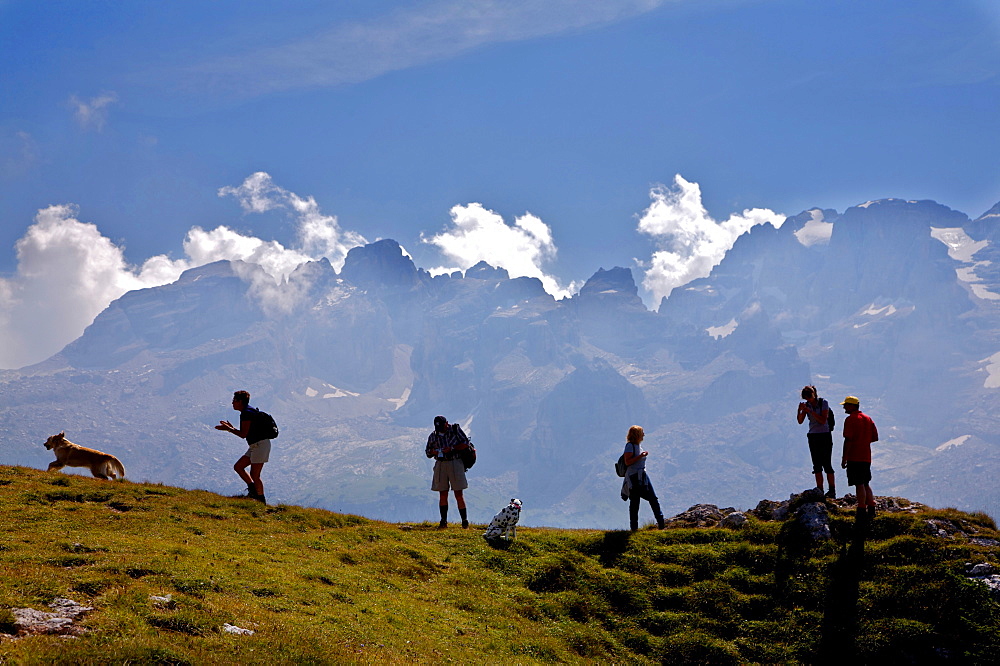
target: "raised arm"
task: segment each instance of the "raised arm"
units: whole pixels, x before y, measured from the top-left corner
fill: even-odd
[[[250,420],[241,419],[239,429],[235,428],[230,422],[226,420],[220,421],[219,425],[215,426],[215,429],[229,432],[245,440],[248,435],[250,427]]]

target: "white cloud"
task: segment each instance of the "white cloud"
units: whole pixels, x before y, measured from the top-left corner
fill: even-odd
[[[383,74],[446,59],[484,45],[522,40],[612,23],[653,10],[666,0],[476,0],[433,0],[408,4],[406,8],[363,22],[340,23],[278,46],[255,49],[205,63],[185,73],[186,78],[196,77],[216,90],[226,90],[244,97],[291,89],[333,86],[369,80]]]
[[[305,199],[274,185],[267,173],[257,173],[248,178],[240,187],[220,189],[220,195],[235,195],[245,210],[256,212],[285,207],[296,216],[298,248],[286,248],[280,243],[244,235],[222,225],[208,232],[196,226],[188,231],[183,243],[186,258],[174,260],[162,254],[148,259],[139,267],[127,264],[122,248],[101,234],[96,225],[79,221],[74,205],[51,206],[39,211],[30,227],[16,245],[18,263],[15,275],[0,279],[0,368],[21,367],[44,360],[78,337],[102,310],[127,291],[174,282],[184,270],[220,260],[241,260],[249,265],[237,267],[267,312],[278,312],[290,309],[308,286],[289,278],[297,266],[326,256],[339,269],[349,248],[366,242],[358,233],[340,230],[335,217],[322,215],[312,197]]]
[[[274,184],[270,175],[265,172],[258,172],[249,176],[239,187],[224,187],[219,189],[218,196],[234,196],[239,202],[244,211],[250,213],[260,213],[281,208],[291,210],[297,217],[297,240],[303,253],[314,260],[325,256],[338,271],[342,268],[347,252],[353,247],[366,244],[365,238],[355,232],[342,230],[336,217],[322,214],[314,197],[303,198]],[[286,275],[287,271],[279,271],[273,275],[280,273]],[[254,261],[263,265],[264,261]]]
[[[485,208],[479,203],[473,203],[463,206],[458,204],[451,209],[451,226],[440,234],[421,240],[439,248],[446,258],[453,263],[452,267],[441,266],[430,270],[435,274],[467,269],[483,260],[495,267],[503,267],[511,277],[532,277],[540,279],[546,291],[557,298],[570,296],[575,285],[561,286],[556,278],[546,273],[542,267],[555,258],[557,251],[550,229],[541,219],[529,213],[516,218],[513,226],[508,225],[498,213]]]
[[[95,316],[113,300],[127,291],[173,281],[188,264],[182,261],[174,262],[163,256],[152,257],[140,267],[129,266],[124,258],[122,249],[100,234],[96,226],[77,220],[74,206],[60,205],[41,209],[26,233],[16,244],[18,267],[15,277],[0,280],[0,340],[0,367],[18,367],[43,360],[79,335]]]
[[[810,247],[817,244],[828,244],[832,235],[833,223],[825,222],[823,211],[819,209],[813,209],[809,211],[810,215],[810,219],[798,230],[793,233],[803,246]]]
[[[657,302],[670,294],[673,289],[701,277],[706,277],[732,247],[738,237],[756,225],[769,223],[779,228],[786,217],[766,209],[749,209],[720,223],[712,219],[702,204],[701,191],[697,183],[688,182],[678,174],[675,178],[675,188],[671,189],[661,184],[650,190],[651,205],[643,213],[638,224],[638,230],[653,237],[659,249],[655,251],[646,267],[643,286],[652,293]]]
[[[82,100],[74,95],[70,97],[69,102],[79,125],[86,130],[93,129],[99,131],[103,130],[107,120],[109,106],[119,100],[115,92],[106,92],[89,100]]]

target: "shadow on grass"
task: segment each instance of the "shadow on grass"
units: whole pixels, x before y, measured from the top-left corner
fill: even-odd
[[[816,663],[839,663],[857,658],[857,643],[859,628],[859,616],[858,607],[860,584],[864,561],[865,543],[870,526],[866,523],[861,525],[856,524],[850,543],[843,543],[838,559],[831,564],[829,569],[820,647],[821,653]]]
[[[625,551],[629,548],[632,532],[624,530],[614,530],[605,532],[600,542],[599,550],[597,554],[600,562],[604,567],[610,567],[614,565]]]
[[[515,540],[498,537],[494,537],[485,539],[488,545],[495,550],[509,550],[513,544]]]

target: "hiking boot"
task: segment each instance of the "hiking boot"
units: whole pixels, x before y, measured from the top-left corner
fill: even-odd
[[[468,529],[470,524],[468,520],[463,520],[461,525],[463,529]]]
[[[834,488],[830,488],[823,497],[831,499],[836,499],[836,493]]]
[[[875,518],[876,514],[876,508],[874,505],[872,506],[867,507],[867,512],[869,520],[873,520]]]
[[[665,523],[664,519],[661,515],[660,517],[657,517],[657,527],[660,531],[661,530],[665,529]]]
[[[438,529],[443,529],[447,528],[447,522],[443,520],[438,524]]]
[[[258,501],[266,506],[266,499],[265,495],[254,495],[252,499]]]

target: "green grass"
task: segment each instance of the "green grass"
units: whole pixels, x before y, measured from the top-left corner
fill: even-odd
[[[963,577],[965,562],[998,562],[996,550],[972,544],[961,533],[948,540],[931,534],[925,519],[947,520],[970,535],[998,537],[991,517],[947,509],[879,516],[863,546],[854,541],[853,515],[833,509],[833,540],[807,544],[791,525],[752,520],[743,530],[696,529],[642,530],[638,533],[521,528],[518,541],[505,548],[492,548],[480,537],[483,528],[436,530],[432,523],[392,524],[302,507],[275,506],[157,485],[110,482],[15,467],[0,467],[0,510],[6,523],[0,542],[0,633],[12,629],[11,607],[45,608],[54,597],[68,597],[96,609],[81,621],[89,631],[77,640],[44,635],[0,643],[0,664],[194,664],[461,663],[808,663],[836,657],[863,661],[940,658],[986,663],[1000,650],[1000,609],[982,585]],[[225,622],[256,631],[253,636],[234,636],[220,630]],[[153,602],[153,596],[171,596],[171,603]]]

